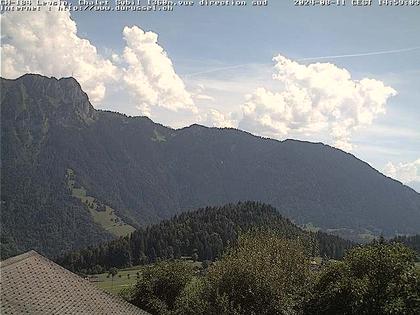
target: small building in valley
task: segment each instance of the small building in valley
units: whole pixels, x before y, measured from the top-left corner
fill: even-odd
[[[0,263],[0,315],[11,314],[120,314],[147,315],[147,313],[119,297],[103,291],[88,281],[65,269],[34,251],[30,251],[21,255],[10,258]]]

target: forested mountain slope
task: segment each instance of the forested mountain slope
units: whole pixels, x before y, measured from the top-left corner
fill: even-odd
[[[304,231],[279,214],[277,210],[269,205],[255,202],[242,202],[235,204],[229,204],[219,207],[210,207],[180,214],[162,222],[145,228],[141,228],[130,235],[96,247],[92,247],[69,253],[57,261],[69,270],[86,273],[100,273],[112,267],[121,268],[141,264],[153,263],[159,260],[187,257],[202,261],[207,260],[213,261],[221,257],[228,247],[234,245],[239,235],[254,229],[260,229],[273,231],[286,238],[293,239],[299,238],[304,244],[308,251],[308,255],[341,259],[346,251],[355,245],[351,242],[322,232],[312,233]]]
[[[310,223],[324,229],[336,229],[341,232],[393,235],[397,233],[420,233],[420,194],[396,181],[386,177],[362,161],[347,153],[323,144],[290,140],[282,141],[260,138],[239,130],[210,128],[195,125],[178,130],[164,127],[145,117],[133,117],[94,109],[78,83],[73,78],[57,79],[34,75],[26,75],[16,80],[1,79],[1,152],[2,166],[1,189],[2,254],[6,256],[19,251],[33,249],[50,256],[115,237],[108,232],[100,221],[94,221],[90,207],[81,201],[89,197],[97,205],[102,205],[125,226],[139,227],[170,217],[181,211],[245,200],[255,200],[271,204],[282,214],[299,224]],[[88,197],[82,196],[74,197],[66,177],[69,172],[74,175],[74,187],[82,187]]]

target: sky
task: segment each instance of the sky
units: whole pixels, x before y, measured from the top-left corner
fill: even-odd
[[[212,127],[234,127],[262,136],[282,140],[290,138],[325,143],[351,153],[380,171],[420,191],[420,6],[404,7],[380,7],[375,3],[370,7],[354,7],[349,0],[345,7],[295,7],[293,1],[269,1],[267,6],[253,7],[250,0],[247,6],[199,6],[199,1],[189,7],[176,6],[172,12],[57,12],[55,7],[50,11],[44,9],[39,12],[3,12],[1,16],[1,76],[15,78],[28,72],[58,77],[75,76],[96,108],[116,111],[135,116],[146,115],[156,122],[178,129],[196,123]]]

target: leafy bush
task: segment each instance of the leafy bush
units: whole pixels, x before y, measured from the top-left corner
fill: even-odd
[[[306,257],[304,248],[299,241],[285,239],[272,232],[252,232],[241,236],[236,247],[230,250],[222,259],[209,269],[207,280],[207,297],[211,314],[294,314],[299,306],[309,281],[309,263]]]
[[[205,287],[206,283],[202,277],[194,277],[184,288],[178,297],[174,308],[173,313],[177,315],[191,315],[206,314],[209,306],[204,294]]]
[[[166,314],[173,310],[176,301],[186,286],[191,280],[193,276],[193,268],[187,263],[179,261],[167,262],[160,262],[145,269],[142,275],[132,293],[130,302],[153,314]]]
[[[333,263],[322,272],[314,288],[312,296],[308,300],[305,307],[305,314],[414,314],[420,314],[420,277],[415,273],[414,253],[406,247],[400,244],[393,244],[375,243],[367,246],[355,248],[347,254],[342,262]]]
[[[195,272],[191,264],[186,262],[162,262],[147,268],[129,298],[131,302],[152,314],[173,315],[194,315],[291,314],[341,314],[346,315],[381,314],[420,314],[420,278],[416,271],[414,262],[415,256],[413,252],[402,244],[386,244],[381,242],[355,248],[346,255],[343,261],[329,262],[324,270],[311,272],[304,241],[287,239],[271,231],[252,231],[241,235],[238,240],[219,261],[214,262],[200,273]]]

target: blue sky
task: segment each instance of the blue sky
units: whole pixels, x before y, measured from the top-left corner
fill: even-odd
[[[173,70],[177,74],[176,84],[185,84],[185,92],[162,96],[165,100],[174,99],[174,95],[191,103],[187,109],[175,102],[173,107],[154,107],[150,102],[138,109],[134,100],[141,94],[130,95],[129,90],[143,87],[133,84],[114,89],[107,87],[107,93],[94,105],[99,108],[110,109],[133,115],[149,113],[155,121],[175,127],[180,127],[196,122],[209,125],[242,127],[254,133],[279,139],[292,138],[336,144],[330,135],[345,120],[336,122],[328,115],[329,127],[318,129],[303,125],[314,116],[301,118],[301,111],[295,115],[301,119],[297,128],[294,119],[285,122],[276,109],[276,100],[285,99],[284,89],[294,83],[291,77],[285,78],[281,65],[288,65],[289,69],[296,69],[296,63],[309,68],[300,68],[307,76],[295,85],[311,95],[317,84],[304,85],[313,78],[319,78],[317,72],[309,66],[317,62],[329,64],[323,77],[329,73],[343,74],[337,69],[345,69],[351,76],[351,81],[358,85],[361,80],[367,78],[384,83],[372,95],[380,91],[385,98],[376,105],[386,113],[371,109],[372,121],[350,124],[349,134],[339,135],[353,146],[347,150],[379,169],[419,190],[420,183],[420,7],[352,7],[350,3],[345,7],[295,7],[292,1],[269,1],[268,7],[177,7],[174,12],[145,12],[71,13],[71,19],[77,24],[77,37],[88,40],[97,50],[98,58],[108,59],[122,67],[129,61],[123,55],[130,36],[133,50],[141,33],[125,32],[124,28],[136,26],[143,31],[150,31],[158,35],[157,45],[164,50]],[[403,50],[398,52],[362,56],[303,60],[307,58],[392,51]],[[346,107],[348,95],[342,98],[341,115],[348,114]],[[40,68],[47,76],[65,74],[68,69],[56,74],[51,70]],[[243,104],[254,111],[245,119],[241,117],[245,112]],[[137,47],[137,56],[155,57]],[[360,109],[356,103],[364,92],[359,92],[350,103]],[[271,77],[279,72],[283,76],[280,83]],[[328,86],[323,86],[322,97],[329,93]],[[278,55],[285,57],[281,62],[271,60]],[[157,58],[154,65],[167,61]],[[131,69],[131,78],[135,78],[135,69]],[[18,40],[10,43],[18,48]],[[267,124],[263,123],[267,117],[272,120]],[[331,90],[340,88],[331,84]],[[156,92],[161,89],[152,84]],[[337,133],[345,133],[342,127]],[[254,91],[263,87],[259,94]],[[384,88],[392,88],[396,93]]]

